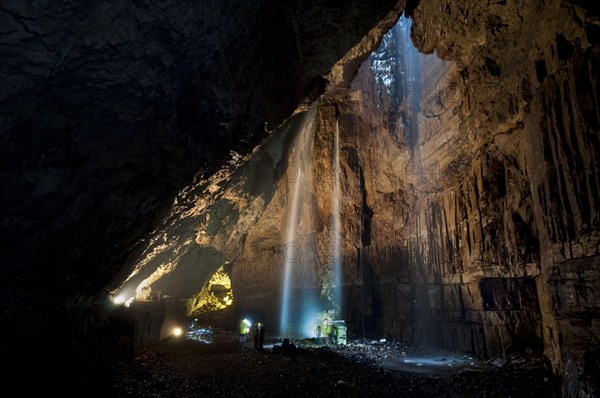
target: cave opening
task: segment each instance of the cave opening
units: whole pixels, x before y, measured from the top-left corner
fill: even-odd
[[[387,173],[395,173],[400,184],[393,188],[371,190],[370,184],[378,184],[377,178],[383,170],[367,170],[359,163],[373,154],[359,153],[357,171],[359,180],[358,189],[362,194],[359,226],[361,237],[357,260],[360,283],[360,301],[355,302],[352,313],[347,313],[355,332],[364,337],[399,336],[415,344],[443,345],[444,335],[442,326],[445,321],[444,310],[439,303],[441,286],[439,269],[435,269],[434,259],[426,252],[438,237],[425,232],[442,220],[435,220],[436,203],[431,203],[431,194],[447,189],[440,168],[445,166],[440,160],[447,151],[452,151],[440,122],[453,105],[444,99],[452,87],[456,66],[451,62],[442,60],[435,54],[423,54],[414,45],[410,36],[412,21],[403,14],[396,23],[382,38],[382,42],[363,65],[351,86],[352,91],[360,93],[362,112],[370,112],[382,125],[371,128],[372,134],[382,134],[388,156],[395,158],[396,162]],[[396,236],[401,235],[402,247],[386,248],[389,265],[403,269],[402,273],[410,273],[409,279],[397,278],[396,283],[382,282],[378,276],[381,259],[370,260],[372,250],[378,250],[375,240],[379,240],[382,227]],[[408,290],[409,296],[398,296],[404,303],[392,307],[384,304],[387,289]],[[391,206],[385,212],[391,223],[381,222],[375,214],[382,213],[381,206]],[[356,140],[363,140],[366,147],[373,146],[374,138],[359,134]],[[398,319],[411,318],[407,324]],[[401,222],[401,228],[394,224],[396,220]],[[390,167],[383,162],[381,169]],[[384,320],[391,316],[395,321]],[[371,174],[369,182],[367,173]]]
[[[397,140],[399,134],[403,135],[400,139],[409,145],[413,150],[419,139],[419,120],[421,92],[435,88],[427,86],[437,82],[421,77],[421,70],[427,62],[435,62],[440,60],[434,55],[424,55],[414,46],[410,37],[411,20],[403,14],[395,25],[383,36],[381,46],[370,55],[369,59],[376,82],[376,106],[387,114],[390,131]]]
[[[211,277],[211,278],[207,284],[193,300],[188,313],[192,316],[196,316],[202,313],[222,310],[232,306],[234,299],[234,295],[231,286],[231,282],[229,274],[225,271],[224,267],[220,267]]]

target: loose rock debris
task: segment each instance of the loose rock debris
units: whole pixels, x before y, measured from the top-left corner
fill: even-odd
[[[114,395],[120,397],[196,397],[200,396],[247,397],[303,396],[316,397],[366,397],[397,396],[432,397],[561,397],[560,382],[544,365],[542,359],[516,357],[489,361],[479,361],[472,357],[425,347],[413,347],[400,343],[372,341],[358,341],[339,347],[298,348],[293,350],[273,350],[255,351],[250,343],[239,343],[235,334],[220,334],[209,344],[186,339],[172,339],[142,348],[132,363],[119,365],[115,370]],[[424,371],[394,370],[384,364],[388,361],[401,361],[407,358],[430,358],[435,365],[436,358],[443,367],[453,368],[453,360],[464,359],[450,372],[429,371],[434,365],[425,365]]]

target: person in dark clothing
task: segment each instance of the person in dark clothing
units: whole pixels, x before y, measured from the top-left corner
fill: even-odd
[[[259,335],[260,323],[257,322],[254,326],[254,331],[253,335],[254,343],[254,348],[257,349],[258,349],[259,345]]]
[[[264,339],[266,331],[263,324],[259,323],[259,339],[258,348],[259,350],[263,350],[264,346]]]
[[[336,326],[332,326],[332,335],[331,340],[333,345],[337,345],[338,343],[338,330]]]
[[[316,329],[316,345],[321,345],[322,327],[320,323],[318,323]]]

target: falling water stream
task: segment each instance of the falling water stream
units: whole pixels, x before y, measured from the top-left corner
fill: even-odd
[[[341,221],[340,208],[340,176],[339,153],[339,123],[336,118],[334,142],[333,160],[334,164],[334,174],[332,196],[332,213],[333,219],[332,238],[332,278],[331,283],[333,304],[337,317],[341,314],[341,252],[340,237],[341,233],[340,228]]]
[[[292,151],[289,157],[288,179],[287,210],[287,221],[284,236],[284,259],[280,325],[283,337],[308,336],[314,335],[315,322],[319,322],[321,311],[324,309],[313,289],[295,289],[302,286],[306,287],[308,281],[300,278],[314,278],[316,257],[311,254],[310,241],[306,232],[313,229],[310,215],[307,220],[302,218],[303,208],[311,215],[315,212],[311,207],[310,198],[313,192],[311,169],[312,165],[312,148],[315,125],[316,110],[310,110],[305,115],[292,145]],[[340,184],[339,143],[339,124],[336,120],[332,153],[331,205],[329,247],[326,261],[330,264],[329,295],[335,318],[341,314],[341,226],[340,203],[341,190]]]
[[[301,216],[307,198],[306,189],[310,188],[309,173],[311,167],[313,134],[314,136],[316,109],[307,111],[300,126],[301,131],[298,132],[292,146],[292,152],[290,156],[287,176],[288,192],[287,205],[288,216],[284,239],[284,269],[282,285],[282,293],[280,325],[284,337],[291,325],[297,325],[298,319],[296,314],[292,315],[292,275],[296,273],[294,268],[302,265],[302,254],[307,257],[298,235]]]

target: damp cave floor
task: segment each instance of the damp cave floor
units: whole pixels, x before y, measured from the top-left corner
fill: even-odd
[[[491,366],[475,369],[464,369],[459,372],[444,375],[388,370],[379,367],[377,358],[364,350],[374,351],[372,346],[360,344],[339,350],[322,347],[297,349],[290,351],[254,350],[251,343],[238,343],[236,334],[228,333],[217,334],[211,344],[185,339],[168,339],[139,349],[134,360],[127,364],[119,364],[115,369],[113,396],[122,397],[346,397],[372,397],[393,396],[416,397],[541,397],[548,398],[561,396],[560,381],[542,366],[528,366],[506,363],[501,367]],[[388,348],[378,348],[383,351],[390,353]]]

